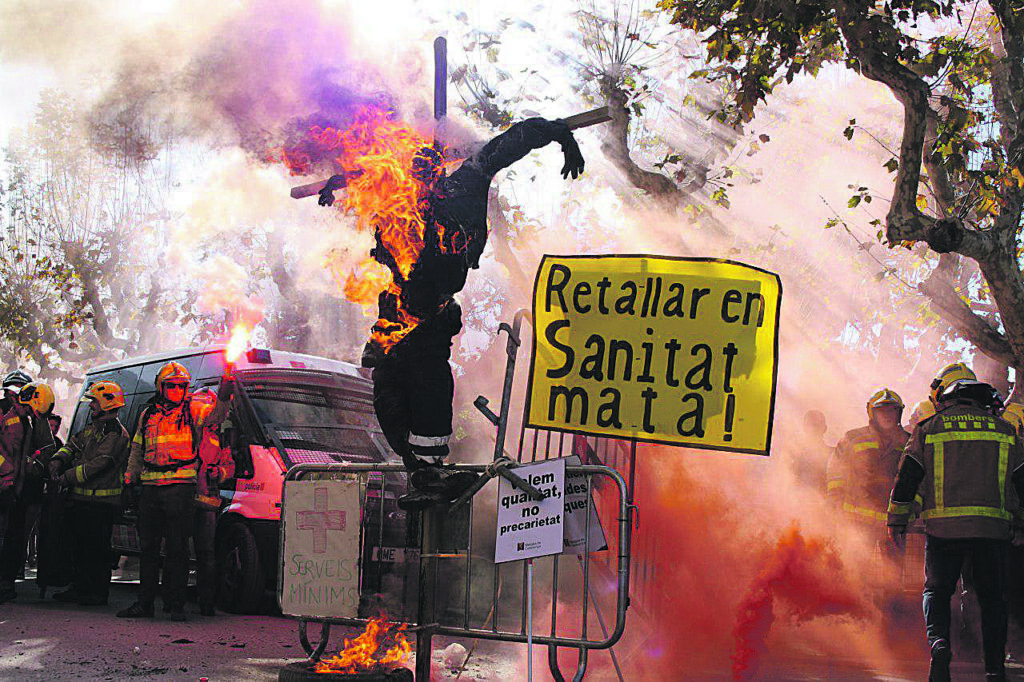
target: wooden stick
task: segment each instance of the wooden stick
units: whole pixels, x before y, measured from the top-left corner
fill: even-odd
[[[567,117],[563,119],[572,131],[609,121],[611,117],[608,111],[608,107],[604,106]],[[290,192],[290,196],[295,199],[299,199],[319,194],[326,184],[327,179],[293,187]]]

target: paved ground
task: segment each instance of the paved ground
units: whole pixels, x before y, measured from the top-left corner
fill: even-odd
[[[111,602],[107,607],[68,607],[49,598],[41,600],[32,578],[18,583],[18,600],[0,606],[0,680],[119,680],[139,678],[166,680],[276,680],[280,668],[286,663],[304,658],[294,621],[280,617],[218,615],[213,618],[200,617],[194,604],[188,606],[190,621],[175,624],[159,611],[155,619],[125,620],[114,617],[115,612],[133,601],[137,585],[130,582],[133,577],[129,571],[112,587]],[[775,681],[832,680],[853,682],[859,680],[914,681],[926,678],[927,664],[920,661],[906,661],[893,670],[863,671],[855,661],[831,660],[815,655],[784,660],[767,655],[758,680]],[[482,682],[486,680],[517,682],[525,679],[524,646],[480,642],[459,682]],[[718,670],[690,670],[681,660],[678,680],[729,680],[728,667]],[[456,676],[444,662],[446,641],[435,641],[435,679],[441,682],[453,681]],[[954,663],[954,681],[983,680],[981,665]],[[603,673],[595,665],[585,679],[600,681],[618,679],[606,666]],[[551,680],[542,656],[537,657],[535,680]],[[334,628],[330,650],[336,650],[343,636],[353,634],[348,629]],[[1024,666],[1011,664],[1010,679],[1024,681]],[[570,676],[575,670],[563,669]]]

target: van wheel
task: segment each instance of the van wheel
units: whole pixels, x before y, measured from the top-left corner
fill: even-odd
[[[256,542],[248,527],[244,523],[238,522],[227,527],[218,545],[217,561],[218,573],[218,599],[221,609],[229,613],[244,614],[258,613],[262,605],[265,585]]]

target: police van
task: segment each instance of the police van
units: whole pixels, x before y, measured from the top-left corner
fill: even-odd
[[[283,479],[288,469],[296,464],[341,462],[368,463],[400,461],[387,445],[374,415],[369,372],[346,362],[277,350],[251,349],[233,365],[238,387],[228,417],[221,428],[221,443],[230,447],[236,466],[235,478],[222,483],[216,535],[219,607],[233,613],[254,613],[269,603],[265,597],[275,589],[279,560],[279,530]],[[154,396],[157,371],[170,360],[185,366],[191,374],[193,391],[208,387],[214,391],[226,368],[224,346],[184,349],[98,366],[87,371],[82,391],[99,380],[114,381],[123,388],[126,402],[118,417],[132,436],[148,400]],[[393,565],[403,561],[411,530],[396,502],[406,488],[405,474],[390,474],[383,482],[367,487],[362,526],[384,528],[386,532],[363,532],[361,574],[364,585],[381,584],[386,573],[408,569]],[[140,552],[134,513],[129,509],[115,525],[112,539],[115,552],[127,555]],[[89,413],[88,405],[80,402],[70,428],[73,434],[85,426]]]

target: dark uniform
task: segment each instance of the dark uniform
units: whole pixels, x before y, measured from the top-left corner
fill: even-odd
[[[1004,657],[1008,616],[1004,596],[1004,561],[1011,534],[1012,517],[1020,511],[1018,501],[1024,490],[1024,452],[1013,425],[993,414],[999,400],[990,386],[967,380],[956,382],[942,394],[937,414],[917,424],[903,456],[891,497],[887,523],[893,530],[895,540],[900,541],[910,517],[913,500],[920,487],[926,540],[923,608],[932,661],[931,680],[949,680],[950,601],[966,559],[971,561],[980,610],[986,675],[989,680],[1005,680]]]
[[[0,552],[0,603],[16,597],[14,585],[24,567],[27,547],[26,518],[30,501],[22,493],[30,470],[36,470],[36,458],[48,459],[55,448],[53,436],[46,418],[36,414],[32,408],[11,399],[9,408],[0,419],[0,455],[7,459],[17,459],[16,467],[17,475],[8,502],[0,504],[7,507],[7,528]]]
[[[57,480],[70,489],[71,506],[64,518],[71,523],[73,534],[74,580],[70,593],[59,593],[56,597],[63,601],[74,601],[86,605],[107,604],[111,574],[111,533],[114,520],[119,511],[122,488],[122,479],[128,456],[130,443],[128,433],[119,421],[115,410],[94,417],[86,427],[70,437],[67,444],[58,451],[54,457],[63,471]]]
[[[215,615],[216,581],[215,540],[217,512],[221,506],[220,483],[234,476],[235,464],[229,447],[222,447],[217,429],[203,429],[199,452],[199,469],[197,477],[196,507],[194,517],[193,539],[197,562],[197,582],[200,613],[205,616]]]
[[[889,495],[904,448],[911,435],[901,427],[887,435],[881,433],[872,426],[867,426],[847,432],[837,445],[828,465],[827,482],[827,494],[850,520],[865,525],[874,531],[883,532]]]
[[[162,599],[173,620],[183,620],[188,574],[188,542],[193,526],[197,476],[200,464],[198,452],[201,430],[216,427],[226,416],[233,383],[215,400],[209,395],[199,394],[187,396],[175,403],[165,397],[164,384],[186,384],[191,379],[186,369],[177,363],[169,363],[156,375],[157,394],[142,413],[132,443],[125,479],[127,485],[142,483],[139,498],[140,588],[137,602],[117,613],[118,617],[148,617],[153,615],[161,571],[161,543],[164,550]]]

